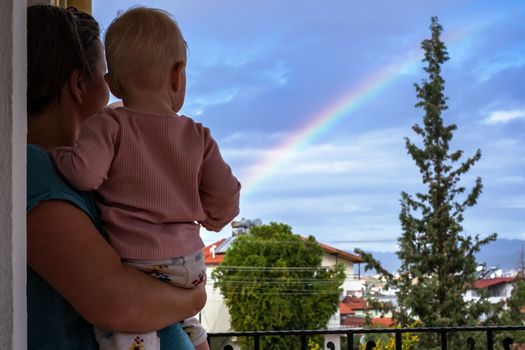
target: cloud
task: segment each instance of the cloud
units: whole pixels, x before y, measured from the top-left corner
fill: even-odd
[[[398,216],[399,212],[399,191],[411,189],[418,179],[417,171],[403,149],[403,135],[406,130],[389,128],[371,131],[363,134],[307,145],[254,185],[256,189],[251,195],[249,185],[243,182],[248,170],[255,166],[268,155],[279,155],[278,151],[268,148],[268,142],[265,147],[243,147],[233,141],[243,139],[242,135],[233,136],[222,151],[243,184],[241,215],[250,218],[260,218],[265,222],[276,221],[288,223],[299,233],[318,235],[320,240],[347,240],[350,233],[355,240],[366,232],[366,239],[375,240],[395,237],[399,230]],[[269,133],[268,138],[276,137]],[[266,171],[263,166],[259,171]],[[350,242],[349,247],[356,245]]]
[[[229,135],[224,138],[220,140],[220,144],[224,146],[226,150],[235,153],[239,150],[239,145],[242,145],[242,148],[251,148],[257,146],[262,148],[266,148],[270,145],[278,144],[278,143],[283,141],[286,136],[286,134],[282,132],[270,132],[248,131],[240,131]],[[228,149],[231,144],[233,147]],[[259,150],[262,151],[263,149]]]
[[[500,203],[499,207],[501,208],[512,209],[525,209],[525,196],[513,196],[511,197],[503,198]]]
[[[316,143],[305,146],[257,182],[251,190],[247,183],[243,190],[241,210],[242,216],[250,218],[260,217],[264,222],[276,221],[288,223],[299,233],[317,235],[320,240],[351,240],[363,237],[371,242],[355,244],[336,243],[338,247],[378,247],[378,240],[395,238],[400,232],[398,217],[400,192],[414,193],[422,190],[421,177],[416,167],[404,148],[403,136],[407,134],[406,128],[384,128]],[[481,176],[484,180],[484,192],[474,212],[469,212],[464,228],[484,233],[494,230],[510,235],[520,226],[510,219],[514,215],[507,210],[523,208],[523,198],[513,197],[515,193],[502,192],[502,186],[517,186],[523,184],[523,160],[522,143],[519,138],[510,139],[498,134],[488,132],[478,124],[481,133],[473,132],[479,138],[468,141],[469,147],[462,147],[468,155],[472,145],[478,144],[485,150],[481,164],[476,166],[462,181],[469,189],[475,176]],[[241,145],[255,135],[240,135],[233,136],[223,149],[225,156],[233,161],[232,167],[243,183],[249,169],[265,172],[265,166],[257,168],[258,164],[269,156],[279,156],[279,149],[270,148],[275,141],[279,144],[286,139],[286,134],[273,135],[257,134],[258,144],[245,147]],[[486,225],[480,224],[483,218],[505,215],[505,227],[498,221]],[[387,242],[384,246],[394,246]]]
[[[194,97],[187,97],[187,104],[182,108],[186,111],[189,111],[189,114],[199,116],[203,114],[206,109],[211,106],[221,105],[229,103],[237,97],[239,90],[238,88],[233,87],[226,89],[220,90],[216,90],[212,92]]]
[[[494,76],[503,71],[509,69],[514,69],[519,68],[525,66],[525,55],[521,53],[524,48],[518,48],[514,51],[510,51],[504,52],[499,54],[491,60],[489,60],[480,66],[477,71],[479,77],[479,81],[484,82],[490,80]]]
[[[266,70],[262,72],[262,75],[268,79],[273,82],[278,86],[284,86],[289,80],[289,70],[286,66],[284,62],[278,62],[273,68],[269,69]]]
[[[492,182],[496,184],[511,185],[521,185],[525,184],[525,177],[521,176],[514,176],[510,175],[512,176],[503,176],[503,177],[492,180]]]
[[[485,118],[482,122],[484,124],[490,125],[503,124],[514,120],[525,119],[525,108],[517,108],[519,109],[502,110],[498,110],[490,112],[489,116]]]
[[[305,145],[294,151],[280,146],[286,138],[284,134],[269,133],[264,140],[264,134],[233,134],[223,143],[222,152],[226,160],[233,161],[233,167],[240,176],[241,180],[257,178],[255,186],[261,190],[278,191],[284,187],[293,188],[300,186],[307,188],[325,188],[330,185],[346,182],[350,179],[357,181],[364,181],[393,182],[406,180],[406,168],[411,166],[410,159],[404,150],[403,129],[389,128],[371,131],[360,135]],[[247,138],[252,139],[246,143]],[[297,182],[298,177],[301,181]]]

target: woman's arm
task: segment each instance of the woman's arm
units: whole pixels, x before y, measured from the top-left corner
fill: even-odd
[[[139,332],[150,332],[164,327],[197,314],[207,301],[204,287],[193,289],[182,289],[171,286],[121,263],[120,258],[96,229],[87,215],[71,203],[64,201],[46,201],[39,204],[28,213],[27,222],[27,246],[28,264],[54,288],[89,322],[99,327],[116,331]]]

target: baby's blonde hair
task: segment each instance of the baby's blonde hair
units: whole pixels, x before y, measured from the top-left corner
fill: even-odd
[[[105,47],[109,78],[114,87],[121,91],[125,91],[124,82],[126,77],[136,72],[146,73],[148,77],[147,82],[151,87],[157,88],[162,78],[166,76],[176,63],[186,63],[186,43],[177,24],[168,12],[158,9],[139,7],[135,7],[119,15],[109,26],[105,36]]]

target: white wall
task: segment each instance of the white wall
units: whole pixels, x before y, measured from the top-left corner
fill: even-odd
[[[345,260],[341,258],[337,258],[336,256],[324,253],[322,258],[322,262],[321,265],[324,266],[332,266],[339,262],[339,263],[343,263],[345,266],[345,272],[347,276],[348,279],[353,278],[354,274],[353,267],[353,263],[349,261]]]
[[[206,286],[207,298],[207,302],[200,314],[201,323],[206,331],[210,333],[219,333],[232,331],[230,325],[231,321],[228,309],[220,292],[219,288],[215,289],[213,287],[213,281],[211,277],[211,274],[215,267],[207,267],[207,281]]]
[[[25,292],[26,278],[25,205],[26,172],[25,168],[26,118],[26,0],[1,0],[0,5],[0,145],[0,335],[0,349],[22,350],[27,348],[26,333],[26,296]]]
[[[359,294],[363,288],[363,280],[358,280],[356,275],[354,273],[354,265],[352,262],[339,258],[337,258],[333,255],[327,254],[323,254],[321,266],[332,266],[339,262],[343,263],[345,266],[346,279],[343,283],[342,288],[343,291],[342,296],[349,294]]]

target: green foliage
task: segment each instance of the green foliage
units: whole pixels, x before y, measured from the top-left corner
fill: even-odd
[[[377,334],[366,334],[363,340],[359,342],[360,344],[360,350],[365,350],[367,345],[367,341],[373,340],[376,345],[373,350],[396,350],[395,343],[395,335],[391,333],[379,333]],[[414,350],[419,349],[420,337],[417,333],[401,333],[402,345],[402,350]],[[417,321],[408,326],[411,328],[415,328],[420,326],[420,322]],[[394,327],[399,329],[399,326]]]
[[[525,280],[519,279],[514,282],[514,287],[510,297],[507,301],[507,305],[508,309],[503,313],[503,318],[507,320],[503,324],[510,325],[525,325],[525,315],[522,311],[525,307]]]
[[[525,325],[525,315],[521,310],[525,308],[525,281],[520,277],[514,281],[514,286],[511,295],[507,301],[505,309],[499,313],[498,325],[518,325],[522,326]],[[504,332],[496,339],[501,342],[504,337],[511,337],[514,341],[515,344],[525,344],[525,335],[520,332]]]
[[[271,224],[252,228],[250,234],[238,236],[226,254],[223,263],[211,274],[215,281],[215,287],[219,287],[230,313],[232,328],[236,331],[318,329],[325,328],[330,317],[336,312],[341,292],[340,288],[345,278],[344,266],[340,264],[330,268],[321,267],[323,251],[312,235],[306,239],[292,233],[290,225],[272,223]],[[288,350],[299,349],[300,343],[298,337],[262,337],[261,342],[261,349],[284,349]],[[250,349],[252,344],[244,343],[243,348]],[[313,339],[314,343],[320,339]]]
[[[434,16],[430,24],[431,37],[422,42],[427,78],[415,86],[418,101],[416,107],[424,110],[423,125],[414,125],[413,130],[420,139],[419,145],[406,138],[406,149],[420,171],[425,192],[411,195],[402,191],[400,220],[403,234],[398,238],[399,250],[397,254],[401,261],[398,279],[382,268],[380,263],[369,254],[357,250],[368,264],[367,269],[376,269],[387,281],[387,285],[398,289],[397,295],[399,307],[393,317],[404,327],[419,319],[423,326],[458,326],[476,324],[480,315],[487,311],[487,305],[484,301],[468,303],[463,300],[463,293],[474,283],[476,265],[475,254],[484,245],[496,239],[496,233],[480,240],[479,235],[471,236],[463,232],[464,210],[475,205],[482,190],[482,180],[478,177],[469,192],[460,182],[461,178],[482,157],[479,149],[473,156],[462,161],[463,151],[450,149],[450,143],[457,128],[455,124],[445,125],[441,114],[448,108],[444,94],[444,80],[441,76],[441,65],[448,60],[448,53],[441,39],[442,27]]]
[[[323,349],[321,344],[323,343],[321,342],[317,342],[312,339],[308,339],[308,345],[307,343],[308,350],[321,350]]]
[[[386,334],[380,334],[374,341],[376,345],[373,350],[396,350],[395,341],[395,336]],[[418,347],[420,340],[419,335],[412,333],[404,333],[401,335],[402,341],[402,350],[414,350],[419,349]],[[366,350],[366,342],[363,342],[360,346],[360,350]]]

